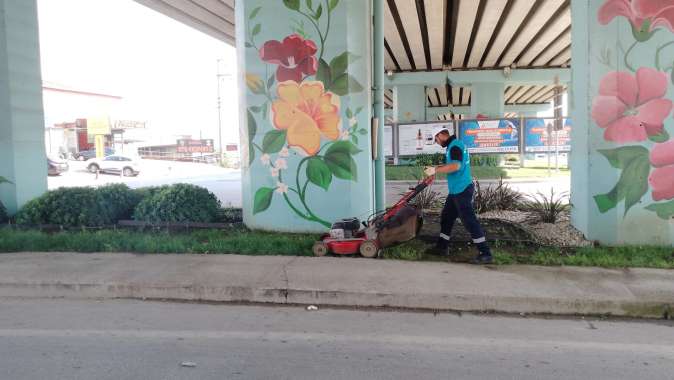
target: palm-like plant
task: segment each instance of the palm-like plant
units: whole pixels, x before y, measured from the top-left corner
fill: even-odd
[[[539,192],[538,195],[530,197],[530,201],[525,204],[525,209],[529,214],[527,220],[531,223],[556,223],[560,216],[571,208],[569,201],[569,196],[567,192],[555,193],[554,188],[551,188],[549,197]]]

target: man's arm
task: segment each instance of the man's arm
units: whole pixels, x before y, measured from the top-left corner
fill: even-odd
[[[453,147],[450,152],[450,158],[452,162],[448,164],[433,167],[429,167],[425,169],[426,176],[430,176],[436,174],[443,173],[449,174],[461,170],[463,159],[463,153],[461,149],[457,147]]]
[[[435,172],[438,173],[447,173],[447,174],[455,172],[460,170],[461,168],[461,163],[455,162],[456,163],[452,163],[435,167]]]

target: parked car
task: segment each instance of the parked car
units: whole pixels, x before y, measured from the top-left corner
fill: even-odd
[[[90,164],[87,167],[91,173],[103,172],[115,174],[120,174],[124,176],[135,176],[140,173],[138,160],[133,158],[119,155],[111,155],[100,159],[92,159]]]
[[[48,170],[48,176],[57,176],[69,170],[69,166],[67,162],[60,158],[52,156],[47,156]]]
[[[91,150],[86,150],[78,152],[74,154],[74,158],[80,161],[87,161],[91,159],[96,157],[96,150],[94,149],[89,149]],[[106,147],[105,149],[104,156],[108,156],[112,155],[116,152],[111,148]]]

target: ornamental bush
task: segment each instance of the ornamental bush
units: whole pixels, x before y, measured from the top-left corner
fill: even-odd
[[[165,222],[191,222],[212,223],[218,221],[220,212],[220,203],[216,196],[206,189],[198,186],[187,184],[178,184],[146,191],[146,197],[142,199],[135,209],[133,216],[135,220],[158,223]]]
[[[108,225],[113,223],[110,217],[112,208],[104,205],[103,197],[92,187],[74,187],[72,188],[62,188],[50,191],[30,201],[21,208],[16,217],[17,224],[30,225],[51,224],[69,227],[89,226],[93,227]]]

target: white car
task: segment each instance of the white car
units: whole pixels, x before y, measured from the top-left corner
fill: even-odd
[[[115,174],[120,174],[128,177],[137,175],[140,173],[138,160],[129,157],[118,155],[111,155],[100,159],[92,159],[87,167],[89,171],[93,173],[100,172],[105,172]]]

